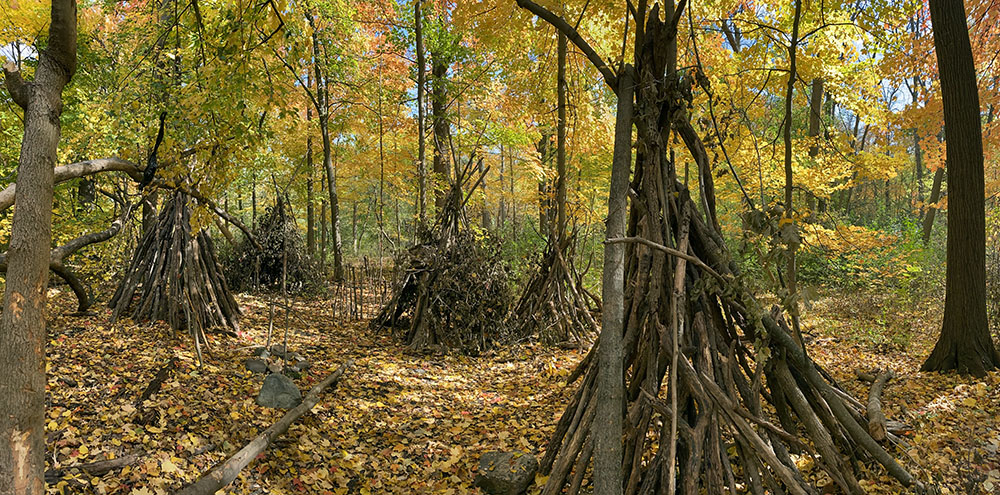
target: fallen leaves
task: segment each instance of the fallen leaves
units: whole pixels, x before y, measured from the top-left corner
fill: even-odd
[[[290,318],[289,347],[305,355],[315,366],[296,383],[305,390],[343,360],[354,357],[356,364],[335,391],[325,395],[313,411],[251,464],[223,494],[287,493],[334,494],[397,493],[477,493],[472,483],[479,456],[485,451],[515,449],[539,454],[572,390],[562,384],[573,365],[584,356],[579,352],[524,345],[481,358],[409,354],[387,335],[372,336],[365,322],[332,322],[328,301],[299,301],[298,318]],[[167,326],[140,327],[125,321],[106,329],[106,315],[84,319],[56,316],[50,326],[48,419],[49,461],[55,469],[144,451],[138,464],[92,478],[71,468],[58,483],[49,485],[49,493],[76,493],[83,489],[97,494],[164,495],[193,480],[275,421],[282,413],[257,406],[254,400],[263,378],[242,369],[251,349],[266,342],[267,300],[240,297],[246,317],[241,338],[213,336],[211,354],[201,369],[187,341],[173,338]],[[135,402],[159,368],[171,358],[178,358],[178,370],[137,411],[153,410],[155,420],[144,427],[137,423]],[[52,305],[73,304],[69,297],[56,297]],[[66,386],[65,379],[76,381],[77,387]]]

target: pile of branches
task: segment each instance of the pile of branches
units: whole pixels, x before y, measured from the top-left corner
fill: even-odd
[[[599,299],[584,288],[581,275],[577,273],[573,264],[573,236],[563,236],[563,240],[553,239],[548,242],[542,258],[510,315],[515,334],[526,338],[535,336],[548,343],[567,342],[583,343],[590,341],[598,330],[593,314],[595,306],[600,307]]]
[[[284,285],[288,290],[293,291],[316,285],[319,281],[321,272],[319,264],[308,255],[304,241],[293,216],[289,213],[286,202],[280,195],[274,207],[269,207],[253,228],[253,236],[259,245],[255,244],[251,239],[245,236],[230,251],[226,251],[222,257],[226,275],[232,288],[237,291],[250,291],[264,288],[278,290]]]
[[[465,204],[486,173],[484,169],[467,192],[465,187],[473,170],[471,159],[451,188],[446,203],[439,212],[434,227],[424,232],[422,241],[404,252],[397,261],[399,277],[391,298],[372,321],[373,328],[387,328],[413,350],[455,349],[474,355],[496,344],[509,341],[513,336],[505,322],[512,296],[512,271],[501,256],[499,243],[488,237],[480,237],[469,229],[464,213]]]
[[[601,483],[622,469],[621,487],[610,487],[623,494],[683,493],[687,495],[733,493],[810,495],[820,493],[864,494],[858,478],[878,465],[903,486],[921,492],[927,489],[889,454],[899,439],[889,435],[877,441],[866,427],[865,408],[809,357],[799,335],[790,330],[779,310],[765,311],[745,285],[722,237],[715,211],[712,163],[701,137],[691,124],[684,90],[692,84],[679,80],[669,49],[676,49],[676,28],[683,1],[667,22],[661,19],[658,6],[651,7],[644,29],[645,43],[637,44],[635,76],[627,65],[615,75],[566,21],[530,0],[518,0],[518,4],[560,28],[588,54],[620,97],[615,155],[629,155],[632,123],[636,128],[635,165],[630,187],[632,194],[624,237],[608,239],[608,243],[624,243],[624,280],[618,289],[624,302],[621,334],[604,333],[570,379],[581,384],[558,422],[539,469],[549,476],[542,494],[582,493],[586,476],[601,469]],[[698,167],[701,205],[694,203],[667,148],[669,136],[680,137]],[[596,448],[607,454],[617,446],[622,449],[622,465],[592,464]],[[602,359],[622,357],[622,369],[598,366],[598,352]],[[598,381],[610,384],[623,380],[623,396],[597,385]],[[808,459],[817,471],[806,474],[792,456]],[[636,95],[634,115],[631,111],[633,87]],[[612,310],[606,296],[604,312]]]
[[[192,232],[189,196],[176,191],[160,212],[155,225],[146,232],[135,251],[127,271],[109,304],[112,309],[112,323],[122,317],[129,317],[136,321],[165,320],[175,332],[186,329],[194,336],[198,345],[206,342],[204,330],[214,328],[239,329],[240,310],[232,295],[215,253],[215,248],[209,235],[203,230]]]

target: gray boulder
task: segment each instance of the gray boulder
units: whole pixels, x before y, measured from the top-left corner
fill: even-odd
[[[268,363],[264,359],[256,358],[248,358],[245,363],[245,368],[249,371],[256,373],[264,373],[268,367]]]
[[[536,458],[532,455],[521,452],[487,452],[481,457],[478,472],[475,479],[475,485],[481,488],[486,493],[492,495],[522,495],[532,485],[539,466]]]
[[[273,373],[268,375],[265,379],[256,401],[258,405],[271,408],[291,409],[300,404],[302,400],[301,392],[291,379],[279,373]]]
[[[284,359],[289,352],[288,351],[283,344],[273,344],[270,348],[270,354],[277,358]]]

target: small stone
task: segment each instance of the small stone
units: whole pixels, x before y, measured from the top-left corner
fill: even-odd
[[[294,368],[298,371],[302,371],[303,372],[311,368],[311,363],[308,361],[303,359],[298,361],[294,364]]]
[[[279,373],[272,373],[265,378],[263,385],[256,400],[257,404],[266,407],[273,408],[290,409],[300,404],[302,399],[301,392],[291,379]]]
[[[480,459],[479,468],[475,480],[475,485],[483,489],[485,493],[492,495],[520,495],[526,492],[533,482],[538,468],[538,463],[534,456],[521,452],[486,452]]]
[[[249,371],[256,373],[264,373],[268,368],[268,364],[264,359],[256,358],[248,358],[245,363],[245,368]]]
[[[284,345],[280,344],[273,344],[270,349],[270,353],[274,356],[278,358],[285,358],[287,351]]]
[[[265,346],[259,346],[254,348],[252,352],[254,356],[261,357],[259,358],[265,359],[269,357],[270,353]]]

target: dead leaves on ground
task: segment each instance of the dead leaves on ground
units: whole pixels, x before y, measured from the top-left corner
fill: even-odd
[[[818,337],[811,350],[812,356],[857,398],[867,398],[869,384],[856,380],[857,372],[891,368],[896,374],[884,392],[883,403],[887,417],[914,426],[913,436],[905,439],[910,446],[895,454],[919,479],[940,484],[943,494],[971,495],[1000,493],[1000,372],[992,372],[982,379],[948,373],[924,373],[917,371],[939,336],[944,298],[899,301],[902,294],[865,292],[858,293],[830,293],[813,311],[805,313],[804,326]],[[883,494],[904,493],[903,489],[883,473],[873,473],[872,477],[862,483],[870,493]]]
[[[289,320],[289,347],[313,362],[312,370],[296,383],[305,390],[347,358],[357,362],[336,389],[325,394],[318,406],[244,471],[225,494],[293,493],[328,494],[407,493],[463,494],[477,491],[471,485],[479,456],[487,450],[541,451],[573,389],[562,385],[581,353],[528,346],[481,358],[408,354],[386,335],[372,335],[363,322],[334,322],[327,302],[298,301]],[[108,329],[106,315],[84,319],[55,316],[50,327],[46,424],[50,470],[138,453],[139,462],[101,476],[71,471],[49,487],[50,493],[164,494],[192,480],[275,421],[282,412],[260,408],[254,401],[263,377],[243,371],[243,362],[266,337],[267,300],[241,297],[247,318],[240,338],[215,337],[212,354],[201,369],[187,340],[173,338],[165,326],[146,327],[124,323]],[[897,374],[882,397],[887,417],[915,426],[908,448],[895,454],[922,479],[941,484],[945,494],[1000,494],[1000,372],[981,379],[916,371],[937,337],[941,306],[932,300],[902,305],[887,295],[837,293],[805,313],[804,324],[816,337],[810,351],[855,397],[866,398],[868,385],[855,379],[857,371],[892,368]],[[140,407],[157,412],[148,426],[137,424],[135,401],[160,367],[176,356],[179,364],[158,393]],[[880,471],[862,483],[873,494],[896,494],[903,490]],[[53,313],[73,302],[62,295],[55,300]],[[909,333],[903,341],[892,341],[901,327]],[[278,341],[284,316],[279,309],[276,320]],[[890,334],[866,340],[877,332]]]
[[[484,451],[514,449],[539,453],[571,392],[562,383],[582,353],[528,346],[482,358],[407,354],[386,335],[374,337],[363,322],[333,322],[328,302],[299,301],[289,321],[289,347],[307,357],[314,365],[296,384],[306,390],[347,358],[357,362],[335,389],[325,394],[317,407],[248,467],[225,493],[242,494],[285,493],[345,494],[350,493],[475,493],[472,482],[479,457]],[[268,308],[266,299],[240,297],[245,314],[244,334],[237,338],[214,336],[211,355],[201,369],[187,339],[174,339],[165,325],[143,326],[123,322],[109,329],[106,314],[84,319],[55,315],[49,327],[47,427],[50,470],[139,453],[139,462],[97,477],[72,469],[49,487],[49,493],[165,494],[194,479],[278,419],[283,412],[257,407],[255,398],[263,377],[243,370],[243,362],[266,338]],[[139,408],[154,411],[152,423],[142,426],[134,403],[159,369],[173,357],[179,363],[162,388]],[[281,342],[284,314],[277,310],[275,340]],[[61,296],[54,299],[52,315],[73,302]]]

